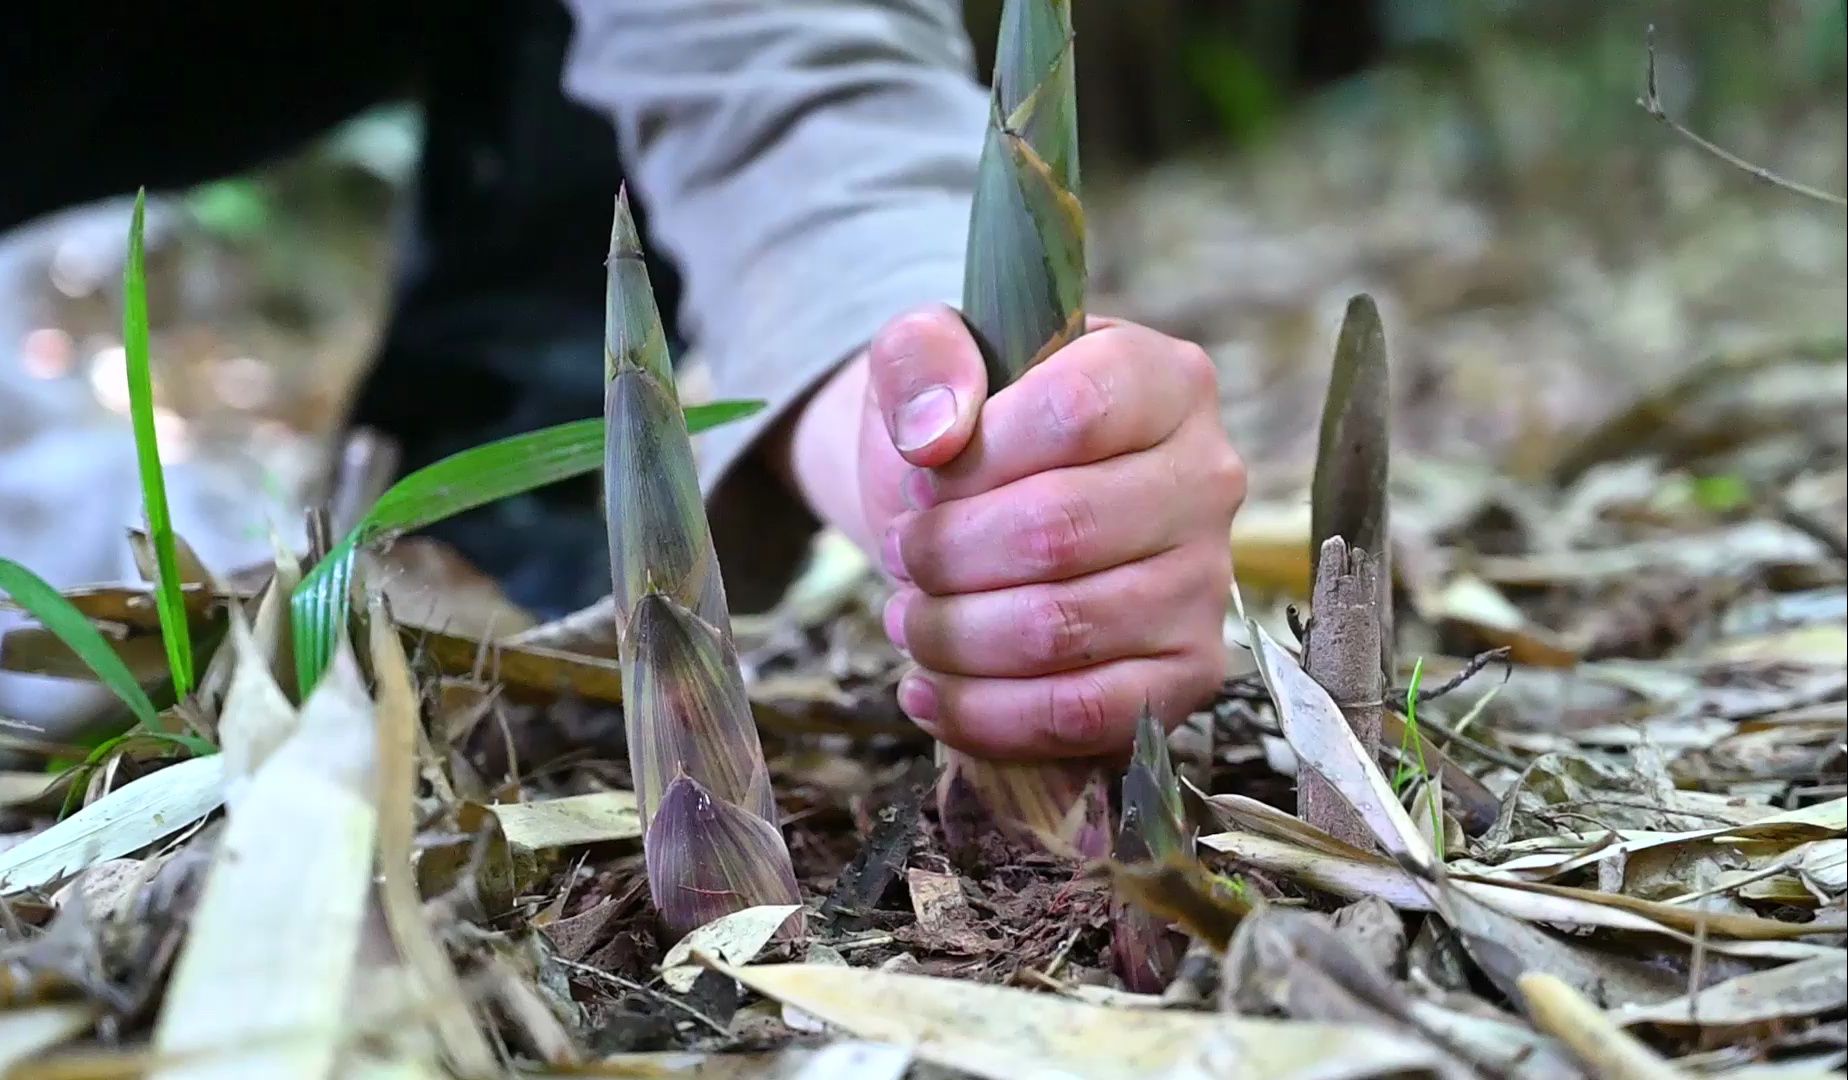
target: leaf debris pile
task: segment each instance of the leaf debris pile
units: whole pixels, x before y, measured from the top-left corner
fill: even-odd
[[[1255,308],[1274,357],[1329,351],[1331,298],[1371,259],[1397,367],[1391,538],[1396,647],[1376,763],[1304,663],[1289,606],[1309,598],[1314,399],[1325,369],[1240,364],[1250,345],[1228,348],[1229,421],[1251,449],[1261,484],[1231,537],[1243,602],[1227,627],[1250,661],[1145,767],[1179,797],[1183,846],[1084,863],[1003,843],[952,857],[931,807],[929,750],[890,701],[899,665],[877,626],[881,587],[858,554],[830,535],[782,607],[735,627],[808,917],[800,940],[779,939],[789,907],[753,907],[667,943],[648,901],[613,662],[593,616],[537,627],[485,585],[430,566],[416,543],[357,558],[354,575],[372,599],[311,693],[300,693],[285,597],[304,572],[293,555],[214,581],[196,559],[179,560],[198,685],[174,698],[154,591],[104,585],[64,595],[149,702],[102,746],[47,746],[10,727],[0,794],[16,827],[0,854],[4,926],[0,1067],[8,1077],[613,1075],[758,1077],[1799,1076],[1838,1074],[1848,1060],[1848,507],[1840,314],[1814,318],[1816,296],[1840,296],[1841,262],[1796,257],[1748,290],[1731,268],[1665,318],[1686,339],[1677,371],[1612,393],[1610,367],[1585,360],[1661,326],[1678,248],[1573,279],[1570,247],[1598,226],[1582,220],[1540,245],[1515,226],[1464,251],[1406,244],[1395,223],[1434,219],[1429,190],[1366,191],[1372,224],[1326,225],[1375,249],[1251,244],[1234,206],[1174,175],[1153,179],[1113,219],[1142,222],[1190,189],[1192,242],[1155,257],[1117,244],[1117,308],[1214,343]],[[1112,943],[1130,915],[1175,935],[1175,961],[1153,993],[1128,988]],[[93,678],[97,660],[47,624],[0,641],[5,668]],[[1296,785],[1312,773],[1365,829],[1340,838],[1291,814]],[[1319,174],[1282,153],[1248,179],[1287,224],[1286,182]],[[1270,252],[1295,274],[1264,278],[1218,262],[1227,251]],[[1342,192],[1306,189],[1307,213],[1336,221]],[[1315,315],[1239,291],[1263,278]],[[1722,215],[1689,236],[1761,234]],[[1478,315],[1482,290],[1502,290],[1499,322]]]

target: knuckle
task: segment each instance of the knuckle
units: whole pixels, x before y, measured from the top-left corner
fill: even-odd
[[[938,542],[939,531],[932,527],[928,510],[897,526],[896,531],[897,548],[905,572],[918,588],[928,593],[940,587],[942,580],[941,571],[944,561]]]
[[[1185,669],[1175,683],[1181,699],[1178,704],[1188,711],[1196,710],[1214,698],[1226,677],[1229,666],[1229,652],[1216,635],[1207,647],[1196,653],[1190,653]]]
[[[1176,363],[1191,388],[1197,392],[1216,396],[1218,387],[1218,369],[1210,354],[1199,344],[1189,341],[1181,341],[1179,345]]]
[[[1014,531],[1014,554],[1032,572],[1044,575],[1067,571],[1081,564],[1097,533],[1097,519],[1088,499],[1074,491],[1057,491],[1048,498],[1034,501],[1023,512],[1019,525]]]
[[[1095,375],[1081,367],[1074,366],[1060,372],[1050,380],[1045,391],[1047,434],[1050,441],[1068,456],[1080,454],[1096,440],[1110,412],[1112,394]]]
[[[1247,468],[1242,458],[1222,436],[1217,452],[1212,455],[1210,469],[1211,490],[1229,510],[1235,509],[1243,502],[1246,492],[1248,479]]]
[[[1105,742],[1110,726],[1109,692],[1097,676],[1085,675],[1053,681],[1049,686],[1045,717],[1046,735],[1054,745],[1083,751],[1096,747]]]
[[[1046,590],[1044,595],[1033,596],[1026,601],[1019,633],[1027,659],[1038,664],[1058,663],[1069,658],[1088,654],[1094,631],[1080,604],[1067,590]]]

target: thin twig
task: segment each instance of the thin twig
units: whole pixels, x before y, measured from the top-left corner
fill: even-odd
[[[1757,180],[1801,196],[1840,208],[1848,208],[1848,199],[1783,177],[1730,152],[1692,131],[1667,114],[1657,94],[1657,64],[1654,35],[1655,29],[1652,23],[1646,31],[1646,49],[1647,57],[1645,94],[1636,101],[1647,113],[1687,141],[1722,161],[1747,173]]]
[[[680,1010],[710,1028],[719,1035],[729,1038],[732,1034],[727,1028],[702,1011],[666,993],[652,989],[643,984],[579,962],[554,955],[554,960],[562,966],[588,976],[611,983],[621,988],[653,998]]]
[[[1471,658],[1460,671],[1438,686],[1428,690],[1420,690],[1417,696],[1417,703],[1425,704],[1436,700],[1456,690],[1491,663],[1499,660],[1505,663],[1504,684],[1511,677],[1512,664],[1507,662],[1511,651],[1510,647],[1502,646],[1479,654]],[[1409,687],[1393,687],[1385,694],[1388,701],[1402,701],[1408,696]]]
[[[1823,544],[1838,561],[1848,562],[1848,538],[1821,519],[1785,501],[1780,501],[1777,507],[1777,515],[1781,521]]]
[[[1434,739],[1427,740],[1441,751],[1448,751],[1450,745],[1455,744],[1488,761],[1518,771],[1526,770],[1530,762],[1508,752],[1482,742],[1455,729],[1431,716],[1421,714],[1418,719],[1418,726],[1428,730],[1445,741],[1440,744]],[[1402,711],[1395,707],[1394,712],[1403,715]]]
[[[1730,893],[1745,886],[1788,872],[1800,859],[1793,854],[1788,853],[1769,864],[1739,878],[1677,896],[1665,902],[1674,905],[1681,905],[1725,893]]]

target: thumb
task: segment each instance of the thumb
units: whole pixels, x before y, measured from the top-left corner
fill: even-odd
[[[869,377],[874,399],[894,448],[911,465],[922,468],[940,467],[957,456],[969,440],[987,391],[985,370],[978,348],[959,315],[947,306],[935,305],[900,316],[881,329],[869,346]]]

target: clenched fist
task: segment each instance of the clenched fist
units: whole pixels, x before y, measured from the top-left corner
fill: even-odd
[[[899,684],[899,705],[922,728],[952,746],[986,758],[1055,758],[1111,754],[1127,748],[1145,700],[1170,726],[1210,698],[1226,672],[1222,630],[1230,576],[1229,525],[1245,491],[1244,469],[1219,422],[1213,365],[1199,347],[1129,323],[1093,319],[1089,331],[990,398],[980,353],[957,313],[937,306],[902,316],[885,326],[866,352],[820,392],[799,421],[791,449],[798,482],[820,513],[860,539],[899,586],[884,612],[886,632],[918,665]],[[824,490],[839,467],[818,458],[831,440],[820,425],[858,411],[857,523],[847,499]]]

